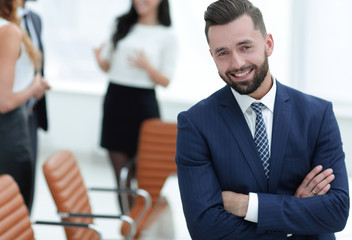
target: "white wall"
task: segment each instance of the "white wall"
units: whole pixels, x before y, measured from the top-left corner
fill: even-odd
[[[341,116],[337,115],[337,118],[341,133],[342,140],[343,142],[343,146],[345,153],[346,157],[345,159],[349,176],[352,177],[352,134],[351,136],[352,130],[352,118],[348,116],[347,118],[345,115]]]

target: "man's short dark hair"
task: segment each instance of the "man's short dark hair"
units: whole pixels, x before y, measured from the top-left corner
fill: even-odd
[[[247,0],[219,0],[209,5],[204,15],[204,19],[206,23],[205,28],[205,34],[209,43],[208,35],[208,31],[210,26],[221,25],[227,24],[231,22],[244,15],[248,15],[252,19],[255,29],[259,29],[263,36],[267,35],[266,29],[261,11],[250,2]]]

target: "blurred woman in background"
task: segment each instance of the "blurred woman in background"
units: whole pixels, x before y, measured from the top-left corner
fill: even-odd
[[[20,28],[20,20],[16,14],[18,4],[18,0],[0,0],[0,174],[9,174],[15,179],[19,186],[26,204],[30,212],[31,206],[31,195],[30,191],[32,182],[32,167],[29,133],[28,127],[26,102],[32,97],[38,98],[42,97],[45,92],[49,87],[48,83],[38,74],[33,78],[36,65],[41,55],[35,51],[30,39],[26,33]]]
[[[120,171],[123,166],[134,157],[136,153],[139,131],[142,122],[149,118],[161,118],[154,88],[158,85],[165,87],[169,84],[175,69],[177,48],[177,40],[170,27],[171,21],[168,0],[133,0],[129,12],[117,18],[115,27],[110,41],[102,47],[95,50],[95,55],[100,68],[108,74],[110,81],[104,101],[101,146],[108,150],[110,159],[114,168],[118,186],[119,186]]]

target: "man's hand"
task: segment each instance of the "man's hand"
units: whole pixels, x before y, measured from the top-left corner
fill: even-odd
[[[244,194],[237,193],[229,191],[223,191],[222,194],[223,201],[224,207],[227,211],[239,217],[245,217],[247,213],[248,206],[249,200],[249,196]]]
[[[327,169],[322,172],[321,172],[323,168],[321,165],[318,165],[310,172],[307,175],[300,186],[298,188],[294,196],[298,198],[303,198],[310,197],[318,195],[322,195],[326,194],[329,190],[331,186],[330,184],[334,179],[335,177],[331,168]]]

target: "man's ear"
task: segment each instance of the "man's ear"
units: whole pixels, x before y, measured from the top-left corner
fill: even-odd
[[[209,49],[210,54],[213,58],[213,55],[211,51],[211,49]]]
[[[265,39],[266,43],[266,50],[267,56],[269,56],[273,53],[274,47],[274,41],[272,35],[273,34],[268,33]]]

